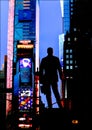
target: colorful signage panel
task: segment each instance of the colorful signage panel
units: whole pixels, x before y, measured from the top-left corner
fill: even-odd
[[[26,22],[27,20],[27,22],[32,20],[32,16],[31,11],[32,10],[26,9],[22,10],[20,10],[18,11],[19,17],[19,22]]]
[[[31,89],[26,88],[22,88],[20,89],[19,90],[19,95],[18,93],[19,101],[19,110],[26,111],[24,110],[28,110],[33,107],[33,90]]]

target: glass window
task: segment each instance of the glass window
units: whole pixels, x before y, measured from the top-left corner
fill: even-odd
[[[70,58],[73,58],[72,54],[71,56],[70,54]]]
[[[77,38],[75,36],[74,41],[77,41]]]
[[[70,53],[72,53],[72,49],[70,49]]]
[[[66,58],[69,58],[69,55],[66,55]]]
[[[66,49],[66,53],[69,53],[69,51],[70,50]]]
[[[69,64],[69,60],[66,60],[66,64]]]
[[[70,44],[70,42],[67,43]]]
[[[68,38],[68,41],[70,41],[70,38]]]
[[[73,66],[70,66],[70,69],[73,69]]]
[[[78,68],[77,64],[76,66],[75,64],[75,68]]]
[[[73,60],[70,60],[70,64],[73,64]]]
[[[66,66],[66,69],[69,69],[69,66]]]
[[[75,65],[77,63],[75,59]]]
[[[74,28],[74,32],[75,31],[78,29]]]

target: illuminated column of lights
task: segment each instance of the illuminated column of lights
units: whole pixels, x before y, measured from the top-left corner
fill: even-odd
[[[61,67],[62,70],[62,74],[63,72],[63,50],[64,38],[64,34],[60,34],[62,35],[59,35],[59,57],[62,68]],[[60,90],[62,99],[66,98],[65,97],[65,92],[64,88],[65,90],[64,85],[64,79],[62,79],[61,92]]]
[[[8,25],[8,41],[7,56],[7,88],[12,88],[12,67],[13,53],[13,35],[14,21],[14,1],[16,0],[9,0],[9,10]]]
[[[13,26],[14,20],[14,1],[16,0],[9,0],[9,9],[8,24],[8,40],[7,55],[7,84],[6,82],[7,86],[5,87],[9,88],[12,88],[12,67],[13,53],[13,30],[14,24]],[[12,99],[12,93],[7,93],[6,96],[6,117],[8,113],[11,109],[12,107],[11,101]]]
[[[36,50],[35,54],[36,52],[35,57],[35,64],[36,62],[35,67],[35,73],[37,70],[37,68],[39,72],[39,0],[37,0],[36,3],[36,44],[35,42],[36,46],[35,44]],[[37,83],[35,87],[36,87],[36,98],[37,96],[36,104],[39,105],[39,76],[37,79]],[[39,108],[39,107],[37,107],[36,111],[38,114]]]
[[[61,14],[62,24],[61,22],[62,26],[62,32],[59,36],[59,57],[62,68],[61,67],[62,71],[63,74],[63,53],[64,39],[64,1],[62,0],[60,0]],[[64,104],[63,100],[65,97],[65,92],[64,83],[64,79],[62,79],[61,90],[60,91],[62,99],[62,107]]]
[[[7,93],[6,96],[6,115],[7,117],[8,113],[12,108],[12,93]]]
[[[36,50],[36,56],[35,58],[36,62],[35,69],[36,71],[38,67],[39,69],[39,4],[38,0],[36,2],[36,44],[35,42],[36,46],[35,44]]]
[[[36,114],[39,114],[39,75],[35,75],[35,88],[36,100],[35,102],[36,106]]]
[[[63,18],[64,16],[64,0],[60,0],[61,12]]]

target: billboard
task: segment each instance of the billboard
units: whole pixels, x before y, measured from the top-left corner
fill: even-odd
[[[20,69],[25,68],[31,68],[32,67],[32,63],[31,58],[20,58]]]
[[[35,46],[32,44],[25,45],[19,44],[18,44],[17,47],[19,49],[31,49]]]
[[[19,110],[22,111],[26,111],[33,107],[33,90],[28,88],[23,88],[19,89],[18,99],[19,101]]]
[[[25,9],[23,10],[19,10],[18,13],[19,15],[18,16],[19,22],[28,22],[29,20],[29,23],[32,19],[32,17],[31,10],[29,9]]]
[[[31,70],[32,66],[32,63],[31,58],[20,58],[19,64],[20,63],[19,65],[20,69],[20,82],[23,83],[32,83],[32,73],[31,75],[32,68]]]

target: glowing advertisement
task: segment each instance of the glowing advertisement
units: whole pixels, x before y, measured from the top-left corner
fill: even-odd
[[[30,83],[32,79],[31,70],[32,65],[31,58],[21,58],[20,61],[20,79],[21,83]]]
[[[34,45],[33,44],[23,45],[20,44],[20,46],[18,43],[17,48],[22,49],[20,48],[25,49],[29,49],[33,48]]]
[[[19,90],[19,95],[18,93],[19,101],[19,110],[26,111],[24,110],[28,110],[33,107],[33,90],[31,89],[26,88],[22,88],[20,89]]]
[[[31,58],[21,58],[20,61],[20,68],[31,68],[32,64],[31,62]]]
[[[12,110],[12,93],[6,93],[6,116],[8,116],[9,112],[13,111]]]
[[[27,9],[23,10],[19,10],[18,12],[19,16],[19,22],[23,22],[26,21],[24,22],[28,21],[27,22],[32,20],[31,16],[32,18],[31,10]]]
[[[19,43],[26,45],[29,45],[27,44],[33,42],[30,40],[20,40]]]
[[[22,128],[27,129],[32,127],[32,117],[29,116],[29,113],[23,112],[25,113],[23,113],[19,116],[19,120],[18,123],[19,121],[18,127],[22,129]]]

